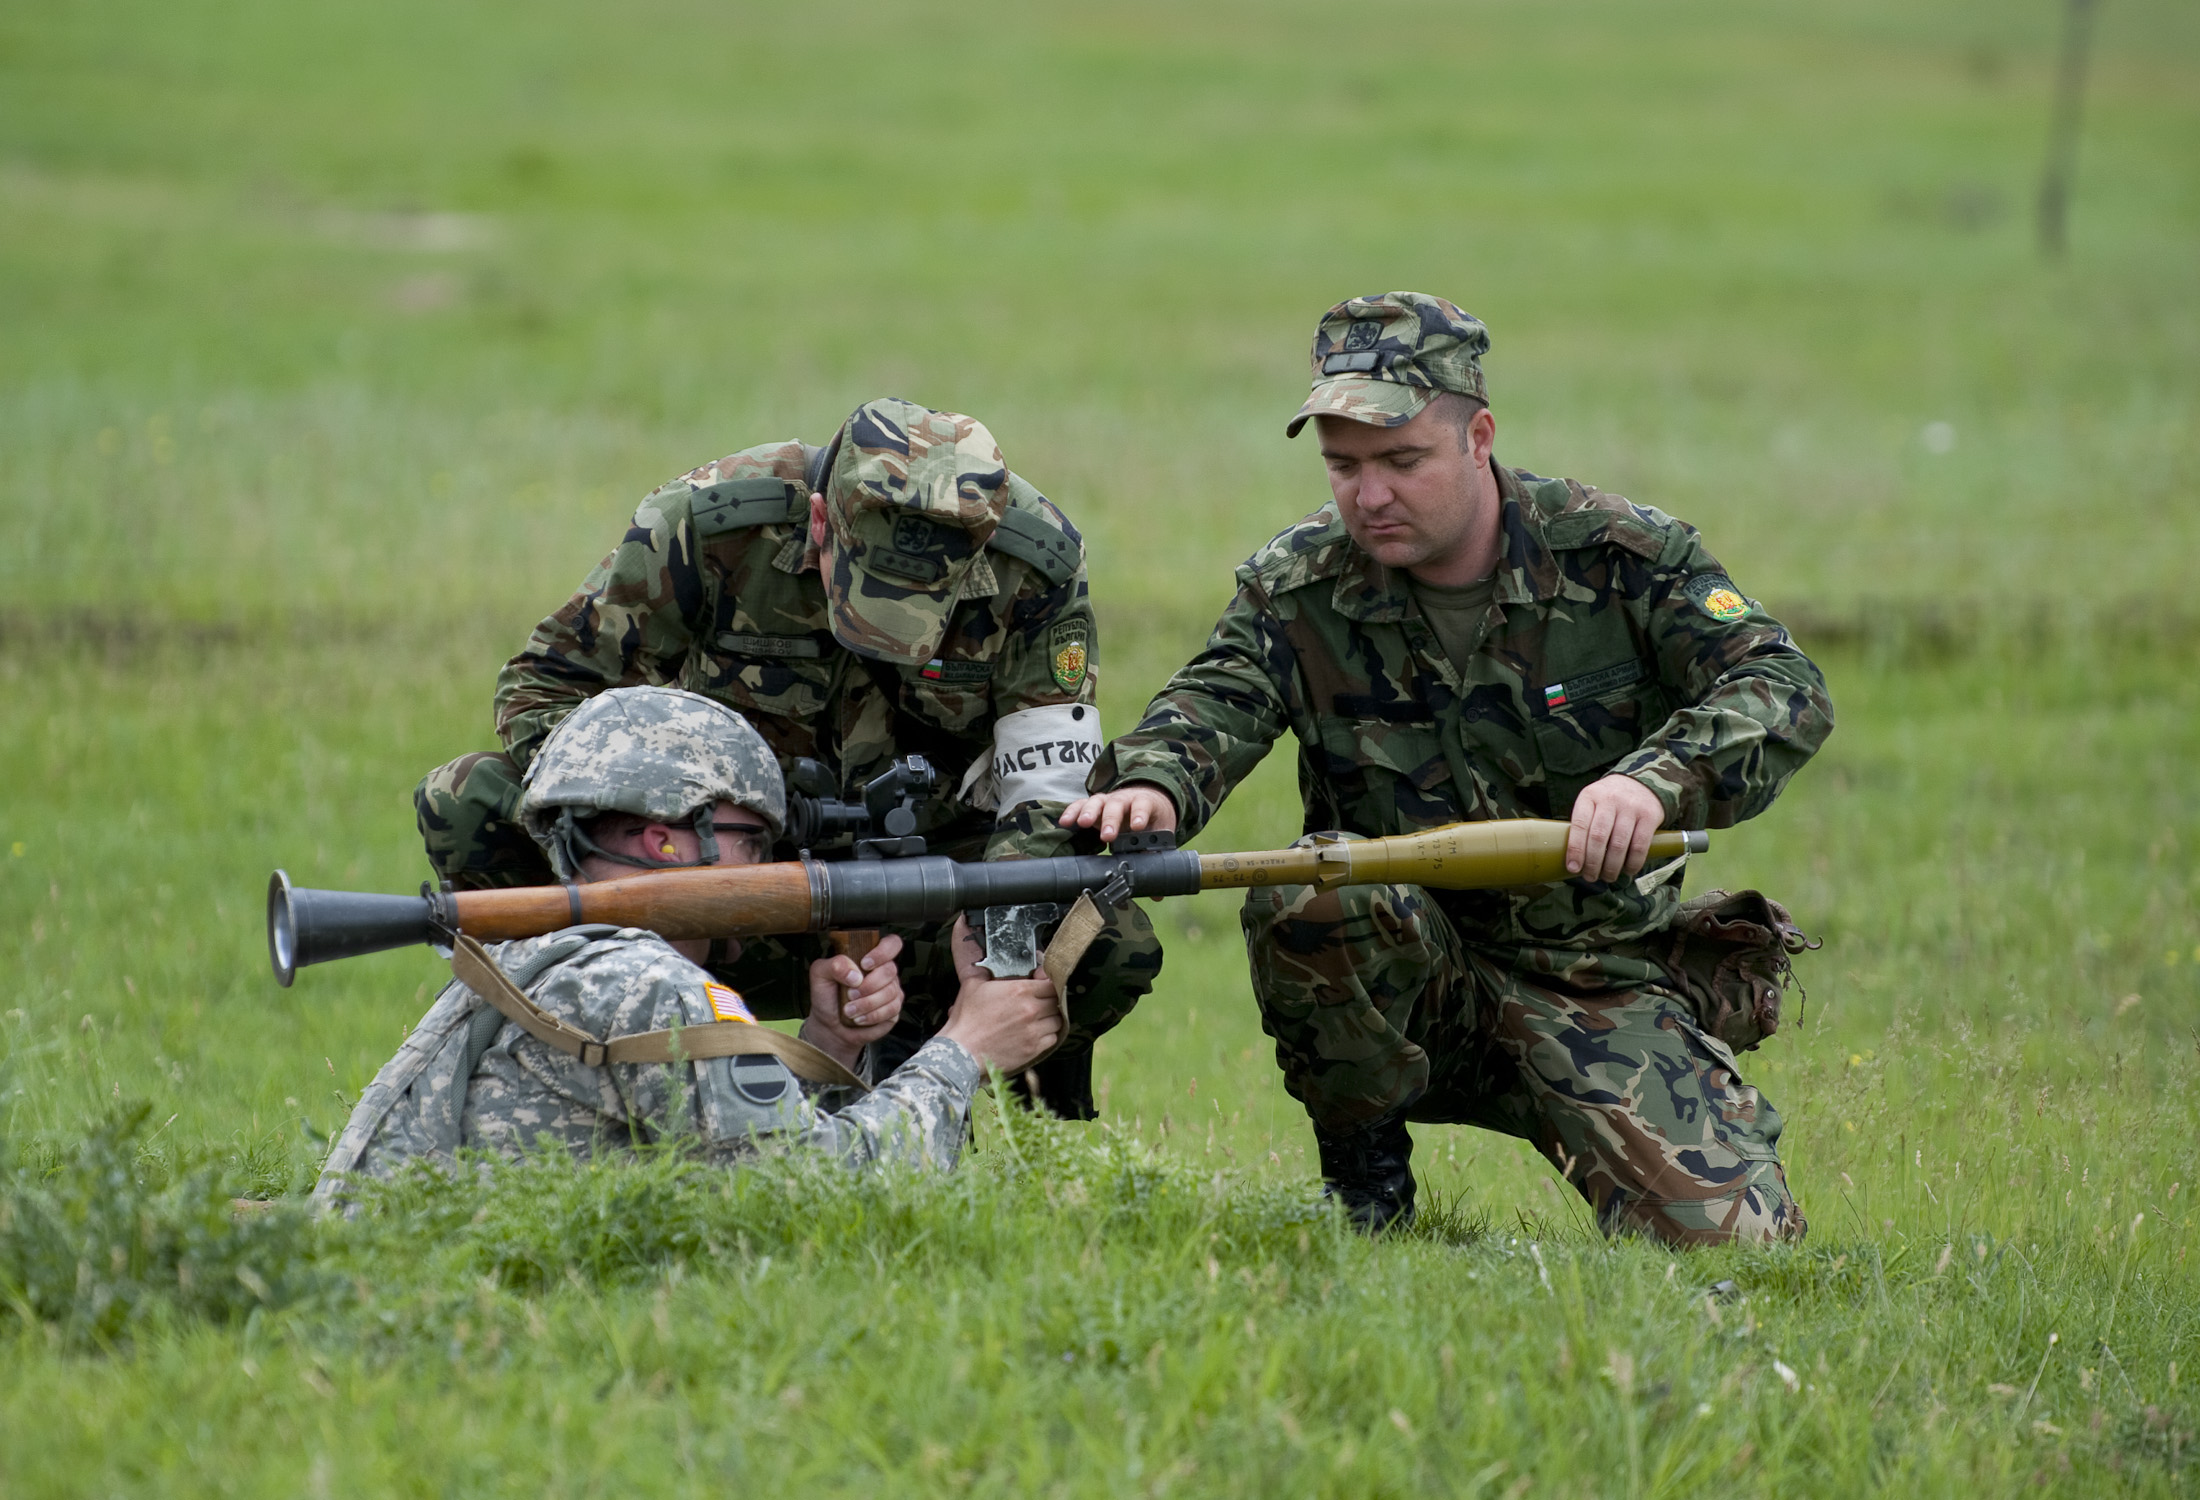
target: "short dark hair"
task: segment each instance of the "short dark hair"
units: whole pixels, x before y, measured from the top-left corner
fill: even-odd
[[[1461,451],[1465,451],[1470,441],[1470,427],[1475,415],[1487,407],[1487,403],[1469,395],[1450,391],[1440,391],[1431,399],[1430,407],[1441,412],[1446,420],[1455,430]]]

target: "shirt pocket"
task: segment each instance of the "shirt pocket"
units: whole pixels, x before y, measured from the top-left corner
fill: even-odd
[[[935,663],[908,678],[908,703],[916,715],[950,733],[973,732],[979,720],[987,716],[992,706],[991,673],[976,676],[975,667],[991,667],[993,663]],[[951,675],[956,667],[973,668],[968,674],[936,680],[924,674],[944,666]]]
[[[837,651],[829,652],[819,640],[805,635],[771,636],[726,632],[715,638],[697,663],[701,671],[682,685],[721,700],[746,714],[759,714],[803,722],[821,717],[830,701]]]
[[[1614,674],[1638,679],[1602,691],[1582,694],[1569,690],[1562,701],[1549,701],[1532,722],[1532,736],[1544,771],[1552,818],[1567,818],[1578,795],[1634,750],[1666,717],[1664,694],[1655,682],[1641,680],[1641,672]]]
[[[1458,819],[1455,801],[1443,791],[1452,776],[1436,723],[1320,715],[1316,723],[1330,783],[1341,792],[1340,807],[1356,831],[1382,834],[1402,832]]]
[[[1698,1026],[1691,1017],[1675,1015],[1675,1026],[1690,1044],[1695,1080],[1706,1115],[1707,1138],[1717,1141],[1744,1162],[1778,1161],[1776,1143],[1781,1132],[1780,1118],[1755,1088],[1744,1080],[1733,1050]],[[1696,1102],[1677,1098],[1673,1112],[1677,1120],[1687,1121],[1688,1111],[1679,1106]]]

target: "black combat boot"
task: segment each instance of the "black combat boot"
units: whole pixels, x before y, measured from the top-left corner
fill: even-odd
[[[1347,1131],[1331,1131],[1316,1125],[1315,1132],[1324,1182],[1324,1198],[1340,1202],[1352,1226],[1368,1234],[1410,1226],[1414,1219],[1416,1187],[1410,1168],[1412,1141],[1402,1114],[1394,1114],[1371,1124]]]

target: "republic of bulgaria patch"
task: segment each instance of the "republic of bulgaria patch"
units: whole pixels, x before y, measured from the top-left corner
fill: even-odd
[[[1751,607],[1750,603],[1724,575],[1712,573],[1693,576],[1686,586],[1687,597],[1708,616],[1721,622],[1732,622],[1746,617]]]
[[[1074,692],[1083,684],[1088,668],[1088,649],[1090,621],[1079,618],[1059,622],[1052,629],[1049,639],[1049,657],[1052,676],[1059,688],[1066,692]]]

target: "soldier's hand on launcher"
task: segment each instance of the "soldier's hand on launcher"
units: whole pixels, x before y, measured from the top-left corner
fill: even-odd
[[[980,1063],[1013,1075],[1053,1049],[1062,1035],[1061,1010],[1053,982],[1042,974],[1022,979],[994,979],[979,962],[983,950],[970,932],[967,919],[958,916],[953,935],[955,961],[960,984],[958,996],[939,1035],[959,1042]]]
[[[1177,826],[1177,811],[1171,798],[1160,788],[1149,783],[1132,782],[1114,791],[1086,797],[1068,804],[1058,821],[1059,826],[1093,828],[1097,822],[1102,843],[1113,843],[1121,831],[1174,830]]]
[[[1656,794],[1632,777],[1612,773],[1595,782],[1580,794],[1573,806],[1567,848],[1567,870],[1585,880],[1608,881],[1641,872],[1651,838],[1664,820],[1664,810]]]
[[[904,945],[900,936],[887,933],[860,961],[843,955],[818,959],[809,968],[811,1009],[801,1029],[802,1037],[850,1067],[863,1046],[884,1036],[900,1017],[904,997],[895,960]]]

